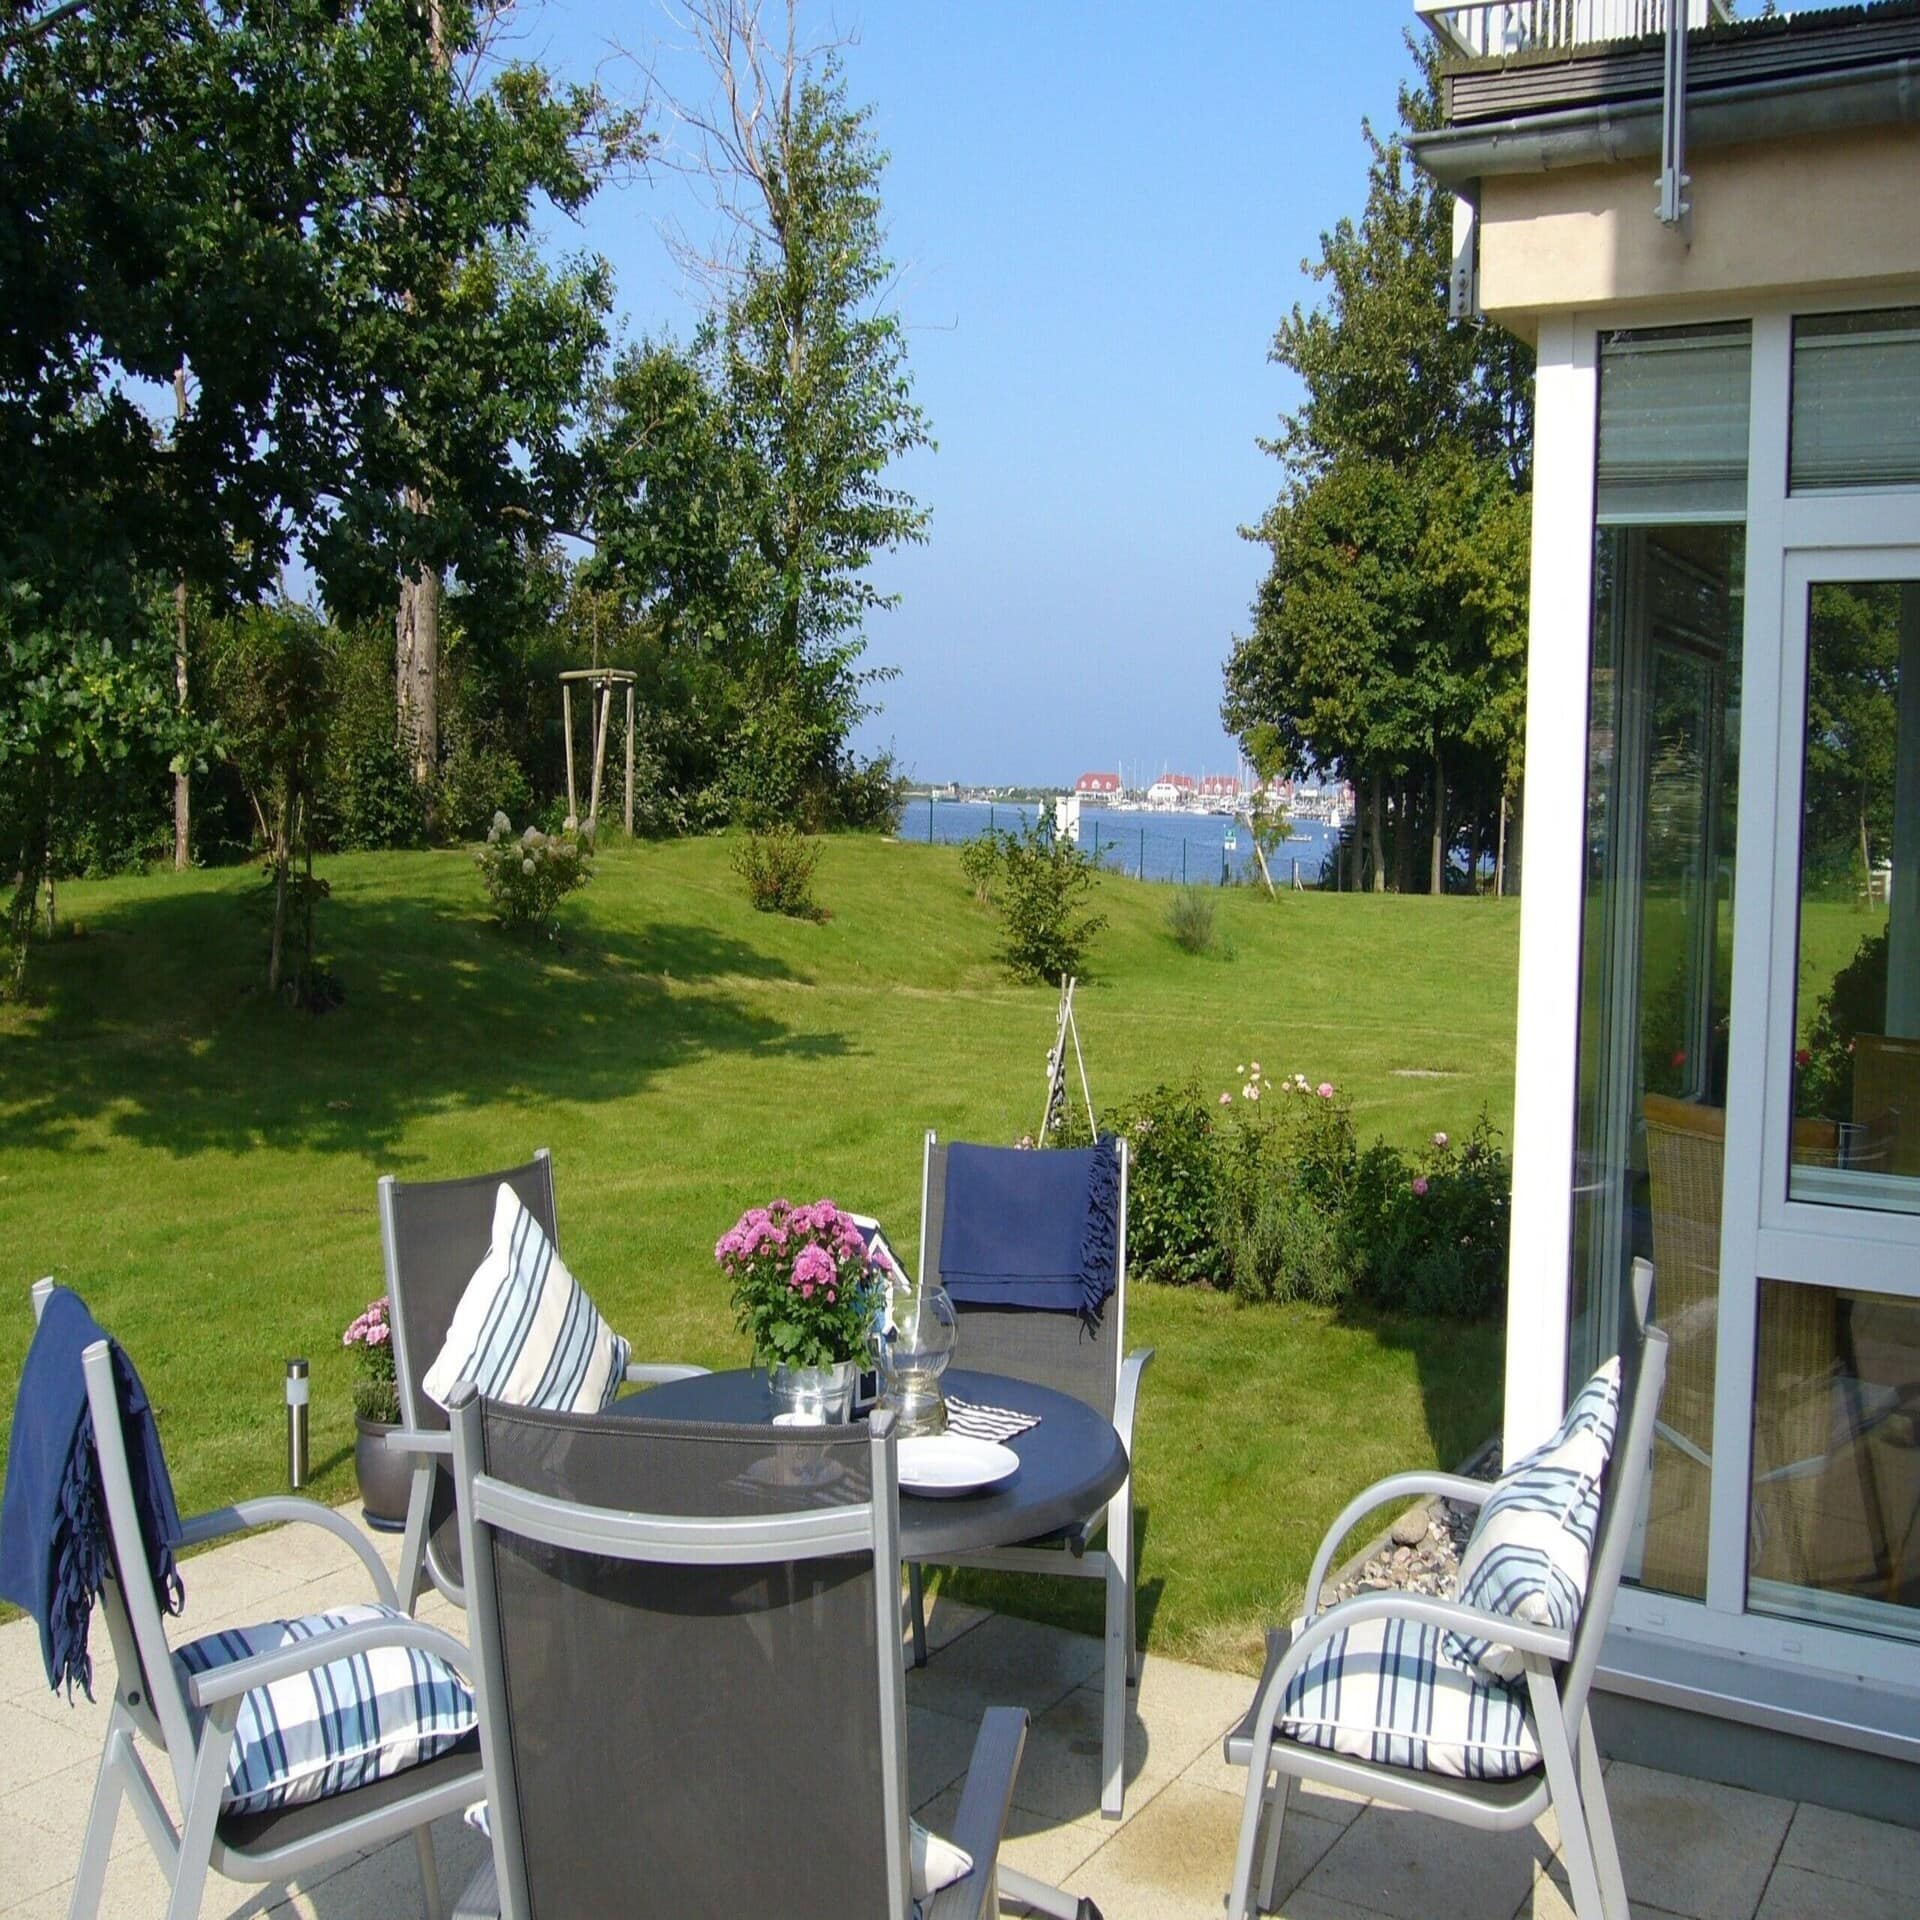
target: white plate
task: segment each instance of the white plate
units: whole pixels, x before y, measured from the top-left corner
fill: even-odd
[[[951,1433],[902,1439],[898,1446],[898,1476],[902,1489],[924,1497],[954,1497],[994,1485],[1015,1473],[1020,1463],[1017,1455],[1004,1444]]]

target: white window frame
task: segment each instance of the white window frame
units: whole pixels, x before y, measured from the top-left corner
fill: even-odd
[[[1731,1182],[1723,1207],[1712,1502],[1704,1602],[1623,1587],[1614,1625],[1782,1666],[1912,1687],[1915,1655],[1911,1642],[1746,1611],[1748,1507],[1759,1277],[1920,1297],[1920,1218],[1785,1201],[1799,879],[1806,582],[1813,578],[1920,578],[1920,488],[1787,494],[1793,316],[1920,303],[1920,286],[1903,281],[1832,296],[1808,290],[1777,299],[1543,316],[1538,330],[1526,820],[1536,853],[1523,888],[1504,1443],[1511,1459],[1549,1433],[1564,1408],[1569,1319],[1581,952],[1592,613],[1599,334],[1619,328],[1750,321],[1752,355],[1731,1032],[1764,1038],[1734,1047],[1729,1070],[1726,1164],[1779,1169],[1750,1192]],[[1790,636],[1798,591],[1799,652]]]

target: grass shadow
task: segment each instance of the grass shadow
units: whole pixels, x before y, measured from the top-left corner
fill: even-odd
[[[110,1152],[82,1141],[82,1130],[103,1123],[111,1138],[185,1157],[212,1149],[236,1153],[267,1145],[364,1156],[396,1169],[407,1125],[426,1110],[625,1099],[680,1063],[718,1054],[838,1058],[850,1045],[840,1033],[797,1033],[741,992],[740,983],[796,978],[781,960],[709,927],[669,921],[628,929],[590,921],[562,942],[516,940],[479,916],[428,899],[345,889],[321,910],[326,957],[346,992],[343,1006],[322,1015],[303,1014],[266,994],[258,915],[247,893],[231,887],[151,893],[115,904],[79,937],[49,946],[40,958],[38,1001],[0,1053],[0,1147]]]

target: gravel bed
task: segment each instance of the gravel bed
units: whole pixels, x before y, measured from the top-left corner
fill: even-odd
[[[1475,1510],[1438,1499],[1399,1515],[1381,1546],[1329,1587],[1327,1605],[1364,1593],[1387,1590],[1409,1590],[1436,1597],[1451,1597],[1456,1591],[1461,1556],[1473,1526]],[[1490,1481],[1499,1474],[1500,1458],[1495,1446],[1468,1464],[1465,1470],[1470,1477]]]

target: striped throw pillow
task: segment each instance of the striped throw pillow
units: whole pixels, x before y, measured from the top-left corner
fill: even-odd
[[[471,1380],[483,1395],[524,1407],[596,1413],[612,1402],[624,1380],[629,1344],[612,1333],[513,1189],[504,1183],[498,1189],[490,1248],[458,1302],[443,1346],[421,1382],[424,1393],[443,1408],[460,1380]]]
[[[1454,1661],[1442,1648],[1442,1630],[1423,1623],[1392,1618],[1361,1621],[1317,1646],[1284,1695],[1277,1729],[1289,1740],[1349,1757],[1465,1779],[1496,1780],[1523,1775],[1542,1764],[1540,1752],[1520,1691],[1503,1682],[1491,1682]]]
[[[330,1662],[251,1690],[241,1700],[222,1798],[225,1810],[243,1815],[317,1800],[367,1785],[434,1758],[470,1736],[478,1724],[475,1698],[467,1683],[437,1655],[420,1648],[388,1647]],[[407,1618],[393,1608],[370,1603],[208,1635],[176,1650],[177,1664],[189,1677],[347,1628]]]
[[[1537,1626],[1572,1632],[1584,1603],[1599,1520],[1601,1491],[1615,1436],[1620,1394],[1620,1362],[1615,1356],[1584,1385],[1554,1436],[1506,1470],[1483,1506],[1462,1558],[1457,1595],[1461,1603]],[[1520,1655],[1489,1641],[1449,1633],[1446,1652],[1491,1679],[1512,1679],[1525,1669]]]

